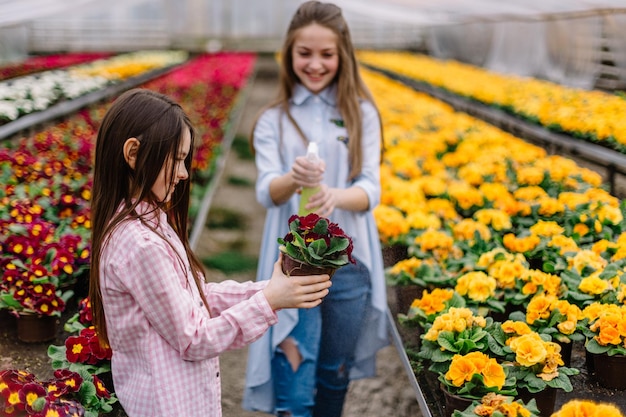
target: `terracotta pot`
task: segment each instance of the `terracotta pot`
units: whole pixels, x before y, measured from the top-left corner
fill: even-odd
[[[310,265],[294,259],[287,255],[283,255],[282,267],[282,271],[288,276],[293,276],[316,275],[327,274],[332,277],[337,268],[329,267],[319,267]]]
[[[606,388],[622,390],[626,390],[626,379],[624,376],[626,373],[626,355],[616,355],[610,356],[607,354],[591,354],[593,357],[593,362],[595,373],[595,378],[600,385]]]
[[[463,411],[472,404],[473,400],[455,395],[448,392],[445,386],[441,385],[440,387],[444,395],[445,402],[444,407],[444,417],[451,417],[455,410]]]
[[[382,250],[383,264],[385,268],[395,265],[396,263],[400,261],[408,258],[408,245],[396,244],[389,246],[383,246],[381,250]]]
[[[526,405],[531,399],[535,399],[540,417],[548,417],[552,415],[555,408],[557,388],[547,387],[543,390],[535,393],[530,393],[526,388],[517,388],[518,394],[517,398],[521,399]]]
[[[56,336],[58,324],[58,318],[55,316],[50,316],[21,313],[16,321],[17,325],[17,338],[21,341],[27,343],[40,343],[53,340]]]

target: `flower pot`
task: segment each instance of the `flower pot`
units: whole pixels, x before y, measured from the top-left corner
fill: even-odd
[[[58,324],[56,316],[44,316],[33,314],[20,313],[20,314],[17,320],[17,338],[21,341],[27,343],[40,343],[53,340],[56,336]]]
[[[565,342],[556,342],[560,347],[561,345],[561,359],[563,359],[563,363],[569,368],[571,366],[572,362],[572,348],[574,344],[575,343],[570,341],[569,343]]]
[[[610,356],[607,354],[592,354],[593,358],[593,363],[595,374],[595,378],[600,385],[606,388],[622,390],[626,390],[626,379],[624,376],[626,373],[626,355],[616,355]]]
[[[444,417],[451,417],[455,410],[463,411],[472,404],[473,400],[455,395],[448,392],[444,385],[440,385],[441,389],[443,392],[445,401],[444,408]]]
[[[6,309],[0,309],[0,331],[13,329],[15,326],[15,317]]]
[[[535,399],[537,407],[539,411],[539,416],[544,417],[548,417],[553,414],[555,407],[557,392],[557,388],[547,387],[543,390],[535,393],[531,393],[525,388],[517,388],[518,394],[517,398],[521,399],[526,405],[531,399]]]
[[[408,246],[401,244],[395,244],[388,246],[383,246],[381,250],[382,250],[383,264],[385,268],[395,265],[398,262],[402,260],[407,259],[408,255]]]
[[[331,267],[320,267],[307,264],[292,258],[286,255],[283,255],[282,266],[282,271],[288,276],[318,275],[327,274],[332,277],[337,268]]]
[[[406,314],[414,300],[421,297],[424,291],[424,287],[418,285],[412,284],[406,285],[398,285],[394,286],[394,288],[396,299],[396,303],[397,313]]]

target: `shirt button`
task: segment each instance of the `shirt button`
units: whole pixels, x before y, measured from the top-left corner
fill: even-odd
[[[216,374],[216,378],[219,378],[220,374],[218,371]]]
[[[315,102],[313,103],[318,103],[320,102],[320,98],[316,96],[313,101]]]

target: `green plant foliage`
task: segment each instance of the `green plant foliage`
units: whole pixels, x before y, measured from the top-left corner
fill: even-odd
[[[256,269],[258,261],[259,260],[255,257],[248,256],[238,251],[229,251],[231,250],[219,253],[215,255],[206,257],[202,259],[203,264],[209,268],[216,269],[228,274],[252,271]]]

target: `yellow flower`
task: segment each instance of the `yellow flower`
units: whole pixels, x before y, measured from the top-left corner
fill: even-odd
[[[393,265],[390,270],[390,274],[397,275],[403,272],[405,272],[410,275],[414,275],[415,271],[421,267],[423,263],[423,260],[413,257],[411,257],[400,261]]]
[[[624,416],[617,406],[607,403],[599,403],[589,400],[581,400],[575,399],[567,402],[558,410],[550,417],[624,417]]]
[[[513,233],[509,233],[504,235],[503,239],[503,243],[506,249],[512,252],[516,252],[520,253],[529,252],[536,248],[541,242],[539,237],[534,235],[529,236],[525,237],[516,237]]]
[[[581,273],[584,268],[588,267],[594,270],[598,270],[603,268],[609,263],[598,254],[591,250],[580,250],[574,257],[568,258],[568,267],[575,270],[576,272]]]
[[[595,272],[594,274],[581,280],[578,289],[583,292],[589,294],[593,295],[597,295],[601,294],[610,288],[609,283],[598,276]]]
[[[437,230],[433,229],[429,229],[414,239],[414,243],[420,246],[421,251],[431,251],[437,249],[443,249],[447,250],[451,249],[454,243],[454,239],[449,235],[444,232]]]
[[[488,269],[488,274],[496,279],[498,288],[514,288],[516,283],[517,278],[521,276],[526,270],[521,258],[517,258],[514,260],[502,260],[494,262]]]
[[[511,216],[504,211],[496,209],[482,209],[474,213],[474,218],[479,222],[491,227],[497,231],[501,231],[510,229],[512,227]]]
[[[496,387],[500,390],[504,385],[506,377],[503,367],[493,358],[489,358],[487,362],[481,372],[483,376],[485,385],[489,387]]]
[[[530,185],[535,186],[540,184],[544,179],[545,175],[545,171],[541,168],[530,166],[525,166],[517,169],[516,173],[517,179],[518,184],[525,186]]]
[[[476,366],[472,360],[461,355],[454,355],[450,364],[449,371],[445,374],[445,378],[450,381],[453,385],[458,387],[462,386],[465,382],[470,381],[472,377],[477,371]]]
[[[566,230],[557,223],[553,221],[548,221],[538,220],[534,225],[529,228],[530,232],[535,235],[549,237],[562,234]]]
[[[409,229],[409,225],[401,211],[393,207],[381,204],[373,209],[373,214],[376,221],[381,241],[384,243],[397,238],[408,233]]]
[[[491,233],[486,225],[475,221],[471,219],[464,219],[457,223],[453,227],[453,233],[455,238],[459,240],[467,240],[472,241],[475,237],[476,231],[482,239],[486,241],[491,239]]]
[[[460,277],[457,282],[455,289],[461,296],[467,295],[469,299],[479,302],[484,302],[491,297],[495,295],[496,286],[497,286],[495,278],[489,276],[481,271],[472,271]]]
[[[551,311],[551,306],[556,297],[547,296],[544,294],[536,294],[529,302],[527,308],[526,319],[527,323],[532,325],[537,319],[546,319],[550,317]]]
[[[508,320],[501,324],[502,330],[506,333],[512,333],[519,336],[520,335],[529,334],[533,332],[526,323],[521,321],[516,321]]]
[[[430,293],[426,290],[424,290],[421,298],[413,301],[411,308],[419,308],[427,315],[435,314],[443,310],[446,306],[445,302],[451,299],[454,294],[454,290],[448,288],[444,289],[436,288]]]
[[[536,364],[544,361],[548,353],[546,349],[545,344],[538,334],[533,332],[533,333],[526,334],[512,339],[509,345],[510,347],[516,355],[516,361],[523,366],[530,367]]]

